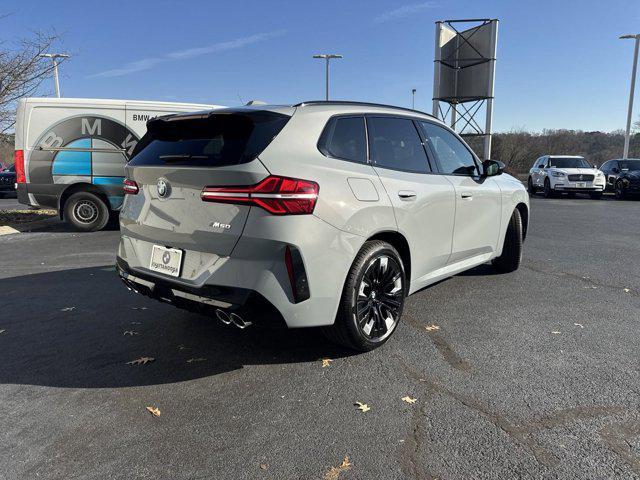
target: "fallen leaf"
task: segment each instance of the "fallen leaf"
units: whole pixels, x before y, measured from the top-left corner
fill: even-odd
[[[405,396],[404,398],[403,396],[401,400],[409,404],[413,404],[416,403],[417,399],[416,398],[412,398],[409,396]]]
[[[134,322],[136,321],[132,322],[131,321],[131,325],[140,325],[143,323],[139,322]]]
[[[352,465],[349,461],[349,457],[346,455],[343,461],[338,467],[331,467],[324,476],[324,480],[337,480],[342,472],[350,469]]]
[[[130,335],[128,336],[138,335],[138,332],[130,330],[126,330],[128,331],[124,331],[123,335],[125,336]]]
[[[6,330],[2,329],[1,331],[0,329],[0,334],[4,333]]]
[[[200,357],[196,358],[191,358],[187,360],[187,363],[191,363],[202,362],[208,360],[205,358]]]
[[[132,310],[146,310],[149,308],[145,307],[132,307]]]
[[[262,463],[259,465],[260,469],[265,470],[267,470],[269,466],[267,465],[269,464]]]
[[[598,287],[594,285],[590,287],[593,289],[597,289]]]
[[[329,367],[331,362],[334,360],[326,358],[328,359],[322,359],[322,368]]]
[[[184,350],[189,348],[184,345],[181,344],[177,346],[178,350]]]
[[[73,306],[71,307],[65,307],[60,310],[62,312],[68,312],[72,311],[77,307]]]
[[[155,360],[155,358],[151,357],[142,357],[126,363],[129,365],[144,365]]]
[[[150,412],[153,416],[158,417],[161,415],[161,412],[159,408],[150,406],[147,406],[146,409],[149,413]]]
[[[355,402],[354,405],[355,407],[356,405],[358,409],[363,412],[366,412],[372,409],[367,405],[367,404],[359,402]]]
[[[556,335],[562,333],[559,331],[551,331],[552,334]]]
[[[574,326],[577,326],[581,328],[585,328],[583,327],[585,326],[580,323],[574,323]]]
[[[436,331],[440,329],[441,328],[437,325],[432,324],[425,327],[425,330],[428,331]]]
[[[629,288],[625,288],[623,289],[625,293],[629,293],[630,291],[630,289]]]

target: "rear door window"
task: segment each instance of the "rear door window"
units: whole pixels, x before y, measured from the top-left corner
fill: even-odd
[[[135,148],[130,165],[136,166],[145,165],[162,165],[173,164],[183,166],[194,166],[213,167],[235,165],[252,161],[263,151],[288,122],[289,116],[273,112],[257,111],[207,114],[188,116],[172,116],[162,117],[149,121],[147,132]]]
[[[340,159],[361,163],[366,163],[367,159],[364,117],[360,116],[352,117],[333,117],[327,124],[319,140],[318,147],[323,154],[330,157]]]
[[[369,138],[369,145],[371,160],[375,166],[385,168],[420,173],[429,173],[430,169],[426,153],[420,137],[413,120],[407,118],[391,117],[367,117],[367,126]]]

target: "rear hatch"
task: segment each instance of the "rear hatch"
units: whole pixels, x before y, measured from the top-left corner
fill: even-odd
[[[122,234],[141,240],[170,247],[211,253],[221,256],[229,255],[240,237],[251,206],[245,205],[204,202],[200,196],[205,186],[223,187],[253,185],[267,177],[270,173],[257,158],[290,119],[289,114],[268,110],[227,109],[203,113],[171,115],[148,122],[148,131],[139,143],[126,169],[127,179],[135,181],[138,189],[138,194],[127,195],[120,215]]]

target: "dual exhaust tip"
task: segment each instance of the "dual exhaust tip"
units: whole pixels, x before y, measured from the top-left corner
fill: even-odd
[[[240,329],[244,329],[252,324],[252,322],[246,321],[239,315],[235,313],[228,313],[224,310],[220,309],[215,309],[216,316],[223,324],[228,325],[232,324]]]

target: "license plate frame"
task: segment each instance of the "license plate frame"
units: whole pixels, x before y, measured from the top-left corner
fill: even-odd
[[[179,277],[181,273],[183,255],[184,251],[179,249],[167,247],[160,245],[153,245],[149,263],[149,269],[152,271],[174,277]]]
[[[586,188],[586,182],[577,182],[576,185],[577,188]]]

